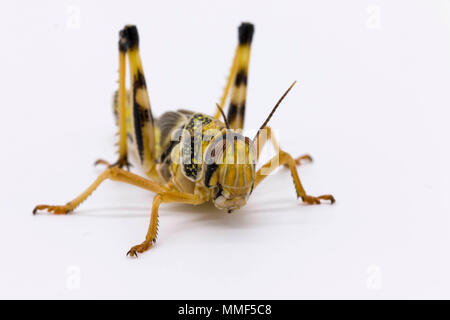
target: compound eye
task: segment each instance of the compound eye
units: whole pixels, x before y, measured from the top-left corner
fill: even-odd
[[[222,196],[223,189],[221,184],[217,184],[214,189],[215,189],[215,192],[214,199],[216,199],[221,196]]]
[[[219,170],[218,169],[218,165],[215,163],[211,163],[213,164],[209,164],[206,166],[205,175],[205,180],[204,182],[206,187],[210,188],[216,186],[218,183],[218,174]]]

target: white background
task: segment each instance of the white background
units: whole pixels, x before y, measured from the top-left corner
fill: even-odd
[[[1,165],[0,222],[0,298],[435,298],[450,298],[450,238],[449,201],[450,175],[449,128],[450,104],[450,1],[366,1],[126,1],[66,1],[4,1],[0,6]],[[313,195],[333,193],[338,201],[335,205],[304,206],[296,198],[289,172],[282,168],[255,190],[246,207],[228,216],[211,206],[162,205],[160,212],[160,231],[157,246],[135,260],[124,256],[130,247],[145,239],[153,195],[130,186],[108,181],[73,214],[66,216],[30,215],[36,203],[62,204],[74,197],[94,179],[101,169],[91,165],[98,157],[115,160],[115,129],[110,103],[117,79],[117,31],[127,23],[137,24],[141,38],[141,50],[154,115],[180,107],[212,113],[223,88],[237,40],[237,27],[241,21],[252,21],[256,27],[250,68],[246,128],[258,128],[280,95],[294,79],[299,81],[270,123],[276,129],[283,148],[295,155],[310,153],[316,161],[298,169],[306,190]]]

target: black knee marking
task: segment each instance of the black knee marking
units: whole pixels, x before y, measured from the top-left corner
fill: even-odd
[[[249,44],[252,42],[252,38],[254,33],[254,25],[250,23],[244,22],[239,26],[239,42],[241,45],[245,44]]]
[[[120,36],[119,41],[119,50],[123,52],[125,52],[131,49],[137,49],[139,44],[139,37],[138,32],[136,26],[132,25],[127,25],[120,31],[119,36]]]

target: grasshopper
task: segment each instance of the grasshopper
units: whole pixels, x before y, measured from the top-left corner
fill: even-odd
[[[158,225],[158,211],[161,203],[183,203],[197,205],[210,201],[218,208],[230,212],[244,206],[253,190],[273,171],[280,166],[285,166],[290,170],[297,195],[305,204],[320,204],[322,200],[334,203],[333,195],[328,194],[315,197],[307,194],[300,181],[296,167],[303,160],[312,160],[308,154],[294,159],[291,155],[280,148],[268,124],[270,119],[295,82],[289,88],[278,101],[252,140],[242,134],[244,121],[250,52],[254,29],[252,23],[242,23],[238,29],[238,43],[226,85],[214,116],[186,110],[180,110],[164,113],[157,120],[153,117],[139,49],[139,38],[136,26],[127,25],[119,32],[119,86],[113,104],[119,131],[118,160],[112,164],[104,160],[97,160],[96,164],[103,164],[108,166],[89,187],[76,198],[62,206],[38,205],[34,208],[33,213],[43,210],[56,214],[66,214],[72,211],[90,196],[101,183],[108,179],[128,183],[155,193],[147,235],[142,243],[134,246],[126,254],[134,257],[154,246],[157,237]],[[276,155],[268,162],[256,170],[262,147],[269,141],[275,146]],[[129,172],[128,153],[134,153],[147,178]],[[127,58],[130,78],[130,89],[126,89],[126,76]],[[229,101],[228,114],[224,115],[223,106]]]

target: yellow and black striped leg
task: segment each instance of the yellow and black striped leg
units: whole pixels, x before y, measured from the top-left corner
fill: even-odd
[[[136,146],[138,158],[146,173],[152,175],[155,167],[155,128],[154,121],[151,110],[147,87],[142,64],[139,52],[139,38],[137,28],[132,25],[127,25],[120,31],[119,48],[119,89],[117,95],[117,104],[119,131],[119,160],[111,166],[123,166],[128,165],[127,155],[128,151],[127,142],[128,137]],[[128,93],[125,86],[126,68],[126,57],[128,57],[128,62],[130,70],[131,87]],[[105,160],[100,160],[96,163],[108,164]],[[127,119],[130,123],[127,129]]]
[[[234,80],[236,73],[238,57],[239,47],[237,47],[234,56],[232,66],[230,70],[230,73],[227,79],[227,81],[222,97],[221,97],[219,105],[222,110],[224,109],[225,104],[228,97],[232,82]],[[221,117],[221,113],[219,108],[216,109],[215,118],[218,119]]]
[[[126,74],[126,51],[123,50],[122,37],[119,40],[119,88],[116,94],[116,98],[114,102],[114,108],[117,113],[117,119],[119,130],[119,144],[118,142],[119,150],[119,157],[117,161],[112,164],[102,159],[97,160],[94,165],[102,164],[106,165],[110,167],[117,166],[120,168],[125,167],[129,170],[130,164],[128,160],[127,143],[127,136],[126,113],[126,96],[127,98],[125,78]]]
[[[130,68],[131,86],[131,95],[133,131],[132,130],[131,135],[136,144],[139,161],[147,174],[151,175],[154,173],[156,148],[155,141],[155,125],[151,110],[149,97],[141,59],[139,52],[139,38],[137,28],[131,25],[127,25],[120,33],[120,50],[127,53]]]
[[[256,174],[255,182],[254,187],[257,187],[271,172],[277,168],[277,166],[272,165],[278,161],[278,166],[288,164],[293,180],[296,191],[298,197],[302,198],[303,202],[310,204],[320,204],[322,200],[327,200],[334,204],[335,200],[333,196],[329,194],[318,196],[317,197],[308,195],[304,189],[299,178],[296,166],[296,162],[291,155],[281,150],[280,150],[279,154],[272,159],[260,168]]]
[[[239,28],[239,43],[237,51],[238,58],[237,63],[237,67],[231,94],[231,99],[227,116],[227,118],[231,128],[236,129],[242,129],[244,124],[247,88],[248,73],[250,56],[250,49],[254,31],[254,26],[249,23],[242,23]]]
[[[225,103],[231,87],[231,95],[227,117],[231,128],[236,129],[242,129],[244,122],[246,99],[248,74],[250,55],[250,49],[255,27],[250,23],[243,23],[239,26],[238,37],[239,42],[236,50],[231,69],[223,95],[220,102],[220,107],[223,109]],[[215,116],[218,120],[220,116],[220,111],[218,109]]]
[[[127,255],[133,257],[137,257],[137,253],[141,253],[149,249],[153,246],[155,242],[157,237],[158,225],[158,213],[159,207],[161,203],[181,203],[192,204],[197,205],[205,202],[202,198],[197,195],[189,194],[176,191],[166,191],[157,194],[154,198],[152,208],[150,222],[147,234],[145,240],[141,244],[134,246],[128,251]]]
[[[119,136],[119,159],[115,164],[120,167],[126,166],[128,169],[130,165],[128,160],[127,143],[126,113],[126,86],[125,82],[126,66],[126,61],[125,52],[121,51],[120,40],[119,41],[119,79],[118,102],[118,114]]]

